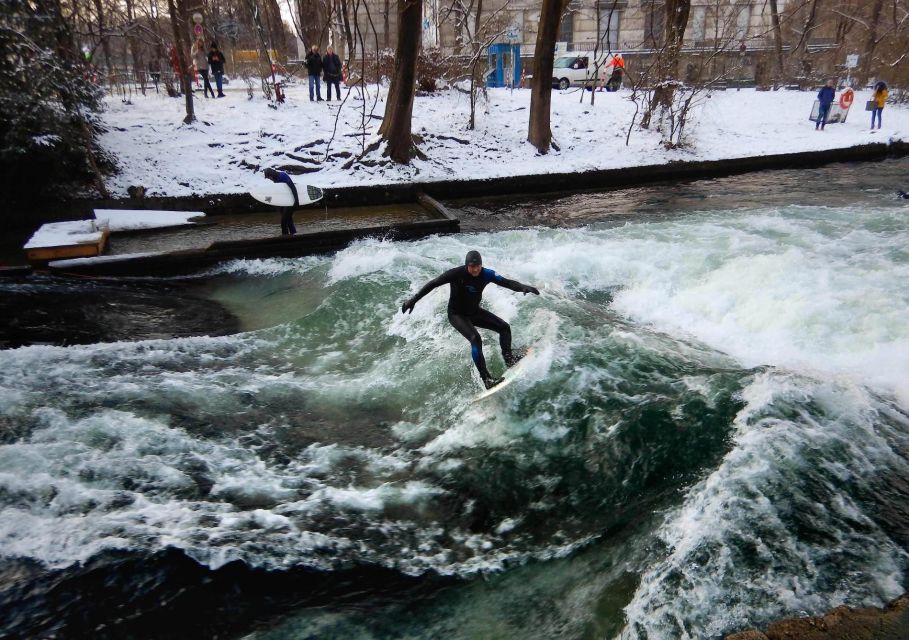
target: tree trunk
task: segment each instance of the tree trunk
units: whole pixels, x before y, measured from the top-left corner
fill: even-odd
[[[769,0],[769,4],[771,13],[771,20],[773,32],[776,73],[778,82],[785,82],[785,72],[782,48],[783,40],[777,0]]]
[[[136,26],[135,13],[132,2],[132,0],[126,0],[125,7],[126,5],[128,23],[127,32],[127,42],[133,63],[133,73],[139,83],[142,94],[145,95],[146,91],[146,79],[143,61],[140,52],[139,43],[134,35]]]
[[[383,24],[384,28],[384,48],[390,48],[390,19],[391,7],[390,0],[384,0]]]
[[[676,89],[676,84],[683,38],[690,12],[690,0],[666,0],[666,21],[665,42],[662,48],[658,53],[657,68],[658,83],[647,111],[642,119],[641,126],[645,128],[649,126],[654,110],[659,109],[664,111],[671,108]]]
[[[188,124],[195,121],[192,91],[192,80],[189,70],[189,60],[188,29],[184,4],[184,0],[176,0],[179,8],[175,4],[175,0],[168,0],[168,7],[170,14],[176,52],[181,71],[181,85],[183,89],[185,98],[186,114],[183,122]]]
[[[108,81],[112,79],[111,57],[108,39],[105,33],[104,10],[101,0],[94,0],[95,9],[97,14],[97,24],[100,42],[102,48]]]
[[[481,64],[480,51],[482,44],[479,40],[480,29],[481,25],[482,0],[478,0],[471,40],[471,44],[472,62],[470,66],[471,77],[470,86],[470,103],[469,130],[475,130],[475,118],[477,99],[477,88],[480,81],[480,66]],[[464,16],[466,21],[469,17],[469,10],[468,15]]]
[[[352,66],[356,53],[356,42],[351,29],[350,8],[347,0],[338,0],[338,9],[342,19],[344,33],[346,45],[345,57],[349,62],[348,64]]]
[[[417,152],[412,137],[412,113],[417,59],[421,41],[422,15],[422,0],[398,0],[398,34],[395,61],[395,71],[390,85],[383,122],[379,130],[387,144],[387,155],[397,163],[408,164]]]
[[[271,100],[273,96],[272,91],[267,79],[270,74],[273,85],[275,81],[273,70],[272,62],[265,36],[264,29],[261,18],[259,6],[256,0],[247,0],[247,8],[250,13],[256,35],[256,41],[259,54],[259,66],[261,85],[263,93],[268,100]]]
[[[540,154],[547,154],[552,143],[552,134],[550,124],[552,87],[551,82],[554,60],[554,51],[559,31],[559,25],[567,0],[543,0],[534,56],[534,75],[532,81],[528,136],[528,140]]]
[[[808,17],[806,18],[799,41],[793,49],[789,59],[799,61],[799,69],[796,70],[796,76],[801,75],[806,77],[810,71],[810,64],[808,60],[808,43],[810,38],[811,32],[815,29],[817,20],[817,8],[818,0],[812,0],[809,9]]]
[[[878,25],[883,8],[884,0],[874,0],[871,10],[868,22],[868,34],[866,38],[859,69],[857,76],[861,86],[867,83],[868,79],[872,74],[873,64],[873,56],[878,43]]]

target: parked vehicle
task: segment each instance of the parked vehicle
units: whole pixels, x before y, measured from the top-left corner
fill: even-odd
[[[554,60],[552,82],[552,87],[564,90],[572,86],[591,88],[598,86],[611,76],[615,65],[615,57],[601,51],[595,56],[593,51],[577,51],[557,55]],[[531,80],[533,75],[529,75],[526,80]]]

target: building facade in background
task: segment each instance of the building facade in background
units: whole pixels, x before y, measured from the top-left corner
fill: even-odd
[[[844,66],[848,55],[859,52],[863,34],[860,17],[869,3],[858,0],[776,0],[782,28],[775,34],[769,0],[692,0],[688,25],[685,33],[680,78],[691,83],[719,78],[747,83],[768,84],[772,82],[816,82],[826,77],[847,77],[851,71]],[[479,21],[476,15],[476,0],[424,0],[423,47],[437,49],[440,56],[469,57],[476,48],[496,43],[519,43],[525,68],[531,72],[542,0],[484,0]],[[648,64],[662,45],[666,17],[664,0],[572,0],[563,15],[557,50],[622,53],[631,72]],[[379,49],[394,49],[396,40],[396,2],[392,0],[367,0],[352,23],[358,25],[364,51],[368,54]],[[342,20],[333,20],[330,38],[345,59],[347,46]]]

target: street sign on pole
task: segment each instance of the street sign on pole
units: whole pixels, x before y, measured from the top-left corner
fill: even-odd
[[[846,66],[850,69],[854,68],[858,66],[859,56],[858,54],[849,54],[846,58]]]

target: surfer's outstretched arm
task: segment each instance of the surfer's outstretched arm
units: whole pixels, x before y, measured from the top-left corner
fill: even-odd
[[[426,295],[439,286],[450,283],[457,269],[452,269],[425,284],[415,295],[404,302],[401,309],[404,314],[412,311],[416,303]]]
[[[535,287],[523,284],[515,280],[511,280],[492,272],[492,282],[498,285],[516,292],[523,293],[523,294],[532,293],[539,296],[539,290]]]

